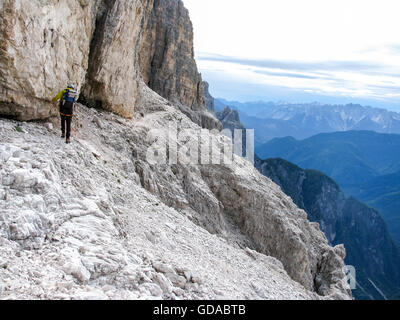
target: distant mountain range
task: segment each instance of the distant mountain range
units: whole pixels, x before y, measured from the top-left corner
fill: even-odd
[[[248,128],[256,129],[256,144],[262,144],[274,138],[281,137],[291,136],[297,139],[304,139],[320,133],[326,133],[342,131],[359,130],[366,130],[384,133],[400,133],[400,114],[383,109],[362,106],[354,104],[340,105],[330,105],[317,103],[303,104],[295,104],[283,102],[249,102],[243,103],[221,99],[215,99],[215,109],[219,111],[227,105],[239,112],[241,122]]]
[[[268,177],[281,187],[284,192],[293,199],[296,204],[307,212],[309,220],[320,224],[322,230],[332,244],[344,244],[347,252],[346,263],[356,267],[357,289],[352,292],[357,299],[400,299],[400,247],[392,238],[387,229],[386,223],[377,211],[353,197],[346,197],[334,180],[323,173],[315,170],[305,170],[292,163],[282,159],[271,159],[263,160],[255,156],[255,167],[264,175]],[[222,111],[215,113],[225,129],[245,129],[236,110],[225,107]],[[281,147],[284,152],[289,153],[298,141],[293,138],[277,139],[270,142],[276,142],[275,147]],[[216,101],[216,110],[222,110]],[[286,141],[290,143],[280,143]]]
[[[262,159],[279,157],[294,163],[303,168],[315,169],[323,172],[337,181],[346,194],[354,196],[380,211],[387,223],[389,230],[395,239],[400,243],[400,134],[384,134],[368,131],[349,131],[321,134],[300,141],[291,137],[279,138],[274,139],[263,145],[256,147],[256,154]]]
[[[379,210],[382,214],[394,239],[400,243],[400,171],[395,173],[381,176],[372,179],[368,181],[361,186],[360,192],[356,194],[358,198],[367,203],[371,206]]]
[[[215,99],[215,110],[220,110],[228,105],[232,106],[230,114],[225,110],[216,114],[229,115],[227,119],[219,117],[222,122],[226,121],[231,123],[239,119],[242,126],[255,129],[256,154],[262,159],[279,157],[292,162],[303,168],[315,169],[323,172],[337,181],[346,195],[352,195],[363,201],[372,207],[378,209],[387,223],[390,231],[395,240],[400,244],[400,114],[383,109],[362,106],[353,104],[343,105],[327,105],[318,103],[304,104],[291,104],[284,102],[255,102],[243,103],[219,99]]]

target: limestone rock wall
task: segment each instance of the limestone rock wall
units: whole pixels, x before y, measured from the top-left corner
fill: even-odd
[[[180,0],[98,0],[94,1],[82,0],[78,1],[70,0],[35,0],[31,1],[15,0],[5,0],[1,2],[0,27],[0,115],[22,120],[43,120],[57,114],[57,105],[50,100],[71,81],[77,85],[81,101],[91,107],[102,108],[116,113],[128,118],[132,118],[136,109],[143,111],[140,100],[144,89],[144,80],[147,85],[163,97],[167,99],[199,125],[212,129],[222,129],[219,121],[206,110],[201,76],[198,72],[193,52],[193,31],[188,12]]]
[[[102,108],[119,114],[127,118],[133,118],[135,110],[140,104],[144,80],[147,85],[163,97],[171,101],[195,122],[203,127],[221,129],[221,125],[215,117],[206,110],[201,76],[198,72],[193,51],[193,31],[188,12],[180,0],[98,0],[94,1],[52,0],[43,1],[3,0],[1,4],[0,51],[0,115],[6,116],[22,120],[42,120],[57,114],[57,106],[51,102],[52,97],[71,81],[77,85],[81,101],[91,107]]]
[[[184,6],[182,0],[155,0],[151,15],[144,29],[144,33],[141,42],[141,49],[139,53],[141,69],[145,83],[151,88],[162,96],[175,103],[181,103],[195,110],[203,109],[205,105],[203,88],[201,76],[198,72],[194,57],[193,40],[193,29],[188,10]]]
[[[140,69],[145,83],[153,90],[170,101],[194,122],[205,128],[222,130],[222,126],[213,114],[207,110],[206,105],[204,88],[201,75],[198,71],[194,57],[193,40],[193,29],[188,11],[181,0],[154,0],[151,13],[144,23],[143,31],[138,49]]]
[[[133,117],[135,106],[137,103],[139,95],[139,83],[141,80],[137,56],[138,52],[137,47],[144,21],[151,11],[153,0],[141,0],[135,1],[114,0],[103,2],[99,7],[96,19],[96,28],[91,45],[91,50],[89,58],[89,66],[83,91],[83,96],[87,103],[94,107],[100,107],[117,113],[125,117],[129,118]]]
[[[0,7],[0,114],[17,118],[22,120],[41,119],[47,118],[58,110],[50,103],[51,98],[70,81],[79,84],[83,82],[87,70],[91,36],[94,29],[93,13],[96,9],[97,1],[53,0],[1,0]]]

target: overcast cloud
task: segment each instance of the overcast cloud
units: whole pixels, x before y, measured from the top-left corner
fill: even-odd
[[[238,100],[252,100],[256,99],[273,100],[305,99],[330,101],[362,102],[374,105],[400,107],[400,37],[397,32],[400,28],[400,1],[396,0],[282,0],[278,1],[262,0],[183,0],[190,13],[194,25],[196,58],[204,79],[210,82],[211,93],[215,96]]]

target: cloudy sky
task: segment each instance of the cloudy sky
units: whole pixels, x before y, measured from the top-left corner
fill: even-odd
[[[400,0],[216,0],[183,0],[190,13],[194,27],[196,60],[204,79],[210,82],[212,94],[216,97],[242,101],[261,100],[300,102],[317,101],[331,103],[360,103],[400,110]]]

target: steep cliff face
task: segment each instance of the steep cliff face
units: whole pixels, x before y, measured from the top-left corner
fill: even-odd
[[[141,79],[138,61],[138,45],[144,22],[150,14],[153,0],[139,0],[135,1],[113,0],[101,2],[97,8],[96,27],[91,44],[91,49],[89,57],[89,65],[83,90],[83,101],[94,107],[100,107],[117,113],[128,118],[133,116],[135,107],[139,101],[139,86]]]
[[[298,206],[306,211],[310,220],[319,223],[326,236],[332,244],[344,244],[347,250],[346,263],[356,266],[358,287],[353,293],[358,299],[374,299],[395,298],[400,291],[400,275],[398,268],[400,261],[400,248],[391,238],[384,222],[378,212],[352,197],[346,198],[335,181],[320,172],[309,170],[304,170],[282,159],[268,159],[263,161],[257,158],[256,166],[261,173],[270,178],[281,187],[284,192],[291,197]]]
[[[0,63],[1,95],[0,114],[26,120],[45,119],[56,113],[56,108],[50,102],[52,97],[69,82],[77,83],[79,90],[83,85],[83,97],[89,104],[104,108],[131,118],[138,99],[138,89],[140,78],[136,47],[144,19],[149,16],[152,0],[72,1],[17,1],[11,0],[2,2],[3,7],[1,34],[2,51]]]
[[[147,85],[162,96],[175,103],[181,103],[195,110],[204,108],[205,103],[201,77],[197,69],[196,63],[194,59],[193,38],[193,28],[189,16],[189,12],[184,6],[181,0],[154,0],[154,5],[147,23],[143,31],[143,36],[141,42],[141,49],[139,53],[141,69],[144,80]]]
[[[201,76],[198,71],[194,57],[193,40],[193,29],[188,11],[181,0],[154,0],[153,7],[149,18],[145,24],[140,42],[139,57],[140,67],[144,81],[151,89],[170,101],[195,122],[203,127],[211,129],[221,129],[221,125],[206,108],[204,90]]]
[[[204,94],[201,78],[193,56],[193,32],[188,13],[181,1],[175,0],[162,1],[144,0],[124,1],[120,0],[76,1],[10,1],[2,2],[1,26],[0,87],[0,114],[22,120],[46,119],[57,113],[57,108],[50,102],[52,97],[69,82],[77,83],[81,101],[90,106],[106,109],[128,118],[133,117],[135,108],[140,106],[140,88],[143,84],[142,75],[146,83],[154,90],[165,98],[177,104],[193,121],[207,128],[221,128],[220,123],[205,109]]]
[[[55,111],[50,101],[55,94],[69,82],[82,84],[87,70],[91,36],[94,30],[93,11],[96,11],[96,1],[43,1],[5,0],[0,2],[0,51],[0,114],[24,120],[49,118]]]

